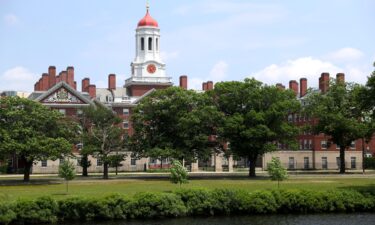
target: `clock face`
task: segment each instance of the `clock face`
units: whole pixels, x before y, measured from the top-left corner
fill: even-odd
[[[147,71],[151,74],[155,73],[156,70],[156,66],[153,64],[149,64],[147,67]]]

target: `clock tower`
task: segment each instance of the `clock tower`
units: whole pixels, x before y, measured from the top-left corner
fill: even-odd
[[[128,90],[128,94],[131,96],[140,96],[153,88],[158,89],[167,87],[172,85],[172,78],[167,76],[165,66],[160,57],[160,29],[156,20],[152,18],[149,12],[149,7],[147,4],[146,10],[146,14],[138,23],[135,36],[136,44],[135,58],[131,64],[131,77],[125,81],[125,86]]]

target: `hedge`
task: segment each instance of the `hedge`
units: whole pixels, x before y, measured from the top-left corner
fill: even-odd
[[[44,197],[33,200],[18,200],[14,202],[0,202],[0,224],[21,223],[53,223],[57,221],[65,221],[78,220],[82,221],[93,220],[111,220],[149,218],[161,218],[191,216],[236,215],[246,215],[280,213],[317,213],[348,212],[375,212],[375,195],[352,190],[317,191],[297,190],[267,190],[251,192],[244,190],[218,189],[214,190],[196,189],[182,189],[169,193],[139,193],[131,197],[120,195],[113,195],[102,198],[82,198],[78,197],[56,200],[50,197]]]

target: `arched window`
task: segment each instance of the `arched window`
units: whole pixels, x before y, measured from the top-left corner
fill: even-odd
[[[143,36],[141,39],[141,50],[144,50],[144,45],[145,45]]]
[[[160,50],[159,49],[158,37],[157,39],[156,37],[156,51]]]
[[[148,39],[148,50],[152,50],[152,39],[150,36]]]

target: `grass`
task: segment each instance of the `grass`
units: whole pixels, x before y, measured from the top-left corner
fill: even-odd
[[[20,198],[27,199],[31,199],[48,195],[58,199],[77,196],[92,197],[92,196],[99,197],[115,193],[129,195],[133,195],[138,192],[150,191],[151,192],[162,192],[174,190],[179,188],[179,186],[171,183],[166,178],[158,179],[126,179],[128,178],[118,179],[102,180],[97,178],[85,179],[79,178],[69,183],[69,194],[65,195],[65,185],[62,180],[54,178],[31,178],[35,181],[30,184],[23,184],[14,179],[0,179],[0,201],[9,201],[16,200]],[[330,176],[292,176],[288,180],[281,182],[280,189],[306,189],[315,190],[350,189],[375,189],[375,181],[374,177],[360,177]],[[221,188],[244,189],[253,191],[268,189],[268,190],[277,189],[277,182],[271,181],[265,178],[251,179],[243,177],[227,177],[225,178],[219,177],[207,179],[203,178],[190,180],[189,184],[184,184],[181,188],[205,188],[210,189]]]

